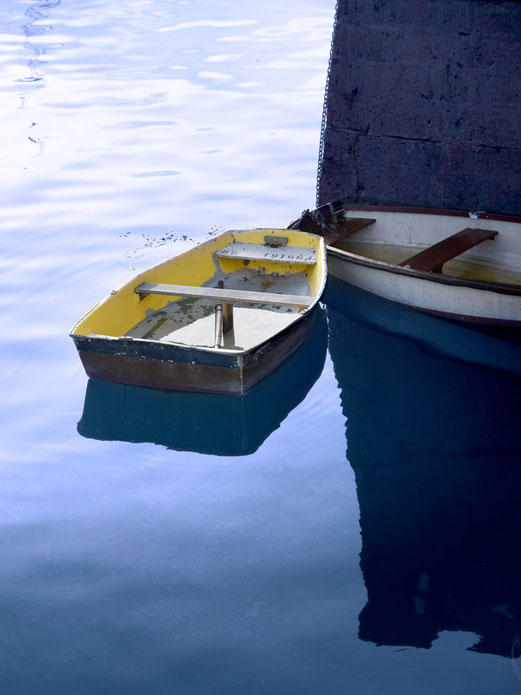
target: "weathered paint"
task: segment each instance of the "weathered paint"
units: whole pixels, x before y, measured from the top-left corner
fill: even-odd
[[[246,393],[292,355],[303,341],[310,330],[312,313],[308,313],[294,326],[290,326],[271,339],[251,350],[243,352],[184,347],[158,341],[125,339],[120,340],[92,339],[73,336],[86,373],[91,378],[167,390],[209,393],[228,393],[240,395]]]
[[[134,292],[136,286],[145,282],[201,286],[209,281],[220,271],[228,273],[245,266],[242,260],[234,259],[215,259],[213,253],[240,237],[241,241],[252,242],[260,241],[267,235],[277,235],[282,230],[261,229],[236,232],[230,231],[203,243],[136,276],[104,299],[84,316],[72,329],[71,335],[88,335],[92,333],[102,335],[118,337],[123,335],[146,316],[147,311],[160,309],[165,303],[165,299],[157,295],[149,295],[142,299]],[[311,294],[315,295],[319,292],[323,279],[316,269],[322,267],[325,261],[325,253],[312,235],[283,230],[290,240],[290,245],[314,247],[317,251],[317,266],[310,266],[307,271]],[[263,270],[266,274],[275,273],[283,274],[287,273],[302,272],[302,266],[298,265],[253,261],[248,267]]]
[[[321,238],[304,232],[283,230],[291,245],[314,249],[318,261],[304,271],[301,264],[254,261],[247,266],[250,273],[256,269],[268,279],[272,274],[290,280],[304,275],[313,302],[310,307],[300,312],[293,311],[290,324],[249,349],[216,349],[212,347],[188,346],[165,340],[131,337],[128,332],[152,313],[159,311],[175,298],[149,294],[141,300],[134,288],[144,282],[215,286],[218,277],[224,277],[244,267],[244,261],[237,259],[216,259],[214,253],[238,238],[243,242],[256,243],[268,236],[280,234],[281,230],[262,230],[228,232],[135,277],[100,303],[75,325],[71,333],[86,371],[93,378],[170,390],[200,391],[214,393],[244,393],[265,377],[297,348],[309,329],[305,319],[317,303],[324,288],[326,279],[325,246]],[[191,313],[185,305],[191,300],[180,300],[186,310],[182,313],[187,319]]]

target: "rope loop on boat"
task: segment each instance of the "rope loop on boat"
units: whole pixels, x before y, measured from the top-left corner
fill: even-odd
[[[324,215],[317,209],[316,209],[309,213],[313,221],[322,231],[328,232],[332,234],[336,234],[326,223]]]

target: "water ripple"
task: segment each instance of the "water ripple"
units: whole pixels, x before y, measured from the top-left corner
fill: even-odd
[[[227,28],[239,26],[245,26],[257,24],[259,20],[215,20],[201,19],[160,28],[155,31],[160,32],[169,32],[186,29],[209,28]]]
[[[86,378],[67,331],[84,311],[140,270],[229,228],[284,226],[313,201],[323,86],[298,91],[294,85],[325,74],[329,36],[314,29],[315,20],[332,25],[333,2],[265,2],[262,8],[230,0],[210,6],[154,0],[108,3],[104,0],[69,0],[62,2],[11,2],[10,20],[0,36],[3,152],[7,165],[0,170],[0,220],[3,240],[0,261],[0,309],[6,329],[0,336],[2,457],[2,611],[5,635],[0,678],[6,692],[155,692],[207,692],[220,686],[221,661],[215,658],[224,643],[226,657],[263,640],[262,660],[273,662],[273,631],[281,614],[263,594],[277,576],[314,576],[312,556],[335,567],[330,594],[342,601],[342,576],[334,543],[326,551],[321,538],[343,534],[320,509],[335,509],[344,520],[345,440],[342,422],[323,450],[331,463],[326,474],[315,453],[317,431],[341,416],[327,392],[336,385],[328,367],[305,398],[254,452],[242,458],[169,450],[152,443],[85,439],[76,432],[85,400]],[[258,29],[285,25],[294,17],[307,17],[310,56],[288,57],[298,44],[284,36],[253,34]],[[302,637],[301,599],[294,599],[279,645],[290,635],[293,649]],[[174,661],[195,674],[195,688],[170,673]],[[208,682],[196,662],[206,653],[210,658]],[[286,591],[283,585],[277,603],[284,606]]]

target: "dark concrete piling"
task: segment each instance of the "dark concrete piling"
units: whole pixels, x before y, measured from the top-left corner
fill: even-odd
[[[320,204],[339,198],[353,202],[486,211],[521,214],[521,2],[517,0],[339,0],[332,50],[323,151],[319,172],[318,197]]]

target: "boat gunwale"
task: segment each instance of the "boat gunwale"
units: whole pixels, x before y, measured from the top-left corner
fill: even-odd
[[[474,280],[467,278],[459,278],[439,273],[413,270],[413,269],[382,261],[377,260],[335,247],[326,245],[327,253],[345,261],[379,270],[447,285],[450,285],[493,292],[513,296],[521,296],[521,285],[495,282],[484,280]]]
[[[88,335],[75,333],[68,333],[74,342],[78,339],[82,342],[94,343],[99,345],[109,343],[114,343],[123,346],[127,344],[132,344],[154,346],[160,345],[164,351],[173,348],[178,349],[183,352],[192,351],[198,351],[210,355],[220,355],[230,357],[245,357],[260,349],[288,331],[297,323],[301,320],[305,319],[318,304],[320,297],[317,297],[313,303],[303,311],[295,314],[295,318],[288,324],[281,329],[273,333],[262,341],[248,348],[244,349],[217,348],[209,346],[203,346],[186,344],[147,338],[140,338],[129,336],[107,336],[99,334],[92,334]],[[103,352],[103,350],[95,350],[98,352]],[[176,361],[178,360],[167,360],[165,361]]]
[[[480,219],[513,223],[521,225],[521,215],[508,215],[484,211],[458,210],[404,206],[382,205],[358,203],[345,203],[341,203],[344,214],[350,211],[358,211],[419,214],[458,217],[476,220]],[[327,207],[327,204],[319,208]]]
[[[323,259],[320,284],[315,294],[311,296],[314,300],[300,312],[296,312],[293,320],[281,329],[271,334],[263,340],[248,348],[232,350],[224,348],[190,345],[181,343],[128,336],[114,336],[99,334],[86,334],[74,332],[84,319],[114,295],[127,286],[130,281],[136,280],[149,271],[160,267],[172,259],[167,259],[140,273],[129,281],[124,282],[89,309],[73,326],[68,334],[77,345],[76,338],[82,343],[89,342],[100,345],[104,343],[116,343],[122,346],[126,343],[152,345],[163,345],[165,350],[172,346],[182,351],[195,350],[212,355],[217,354],[230,357],[241,357],[248,356],[293,328],[295,324],[308,317],[319,302],[324,292],[328,277],[327,264],[327,247],[324,239],[319,234],[294,230],[300,234],[315,237],[316,243],[321,248]],[[233,235],[242,231],[286,231],[282,229],[268,227],[251,230],[229,230],[222,235],[230,233]],[[202,246],[215,240],[203,240],[198,246]],[[317,253],[317,267],[319,265]],[[95,352],[103,352],[101,349]]]
[[[105,344],[110,343],[115,346],[136,345],[144,345],[152,347],[158,347],[162,351],[168,351],[171,347],[182,352],[201,352],[211,356],[217,355],[226,358],[242,358],[247,357],[270,344],[276,339],[291,331],[295,324],[310,318],[313,311],[317,308],[319,299],[303,312],[297,315],[294,320],[261,342],[246,349],[237,349],[217,348],[205,346],[190,345],[165,341],[124,336],[119,337],[98,335],[68,334],[77,345],[77,338],[79,343],[93,343],[101,347]],[[144,359],[158,359],[143,356]],[[166,359],[163,361],[179,361]],[[94,352],[104,352],[101,349]]]

